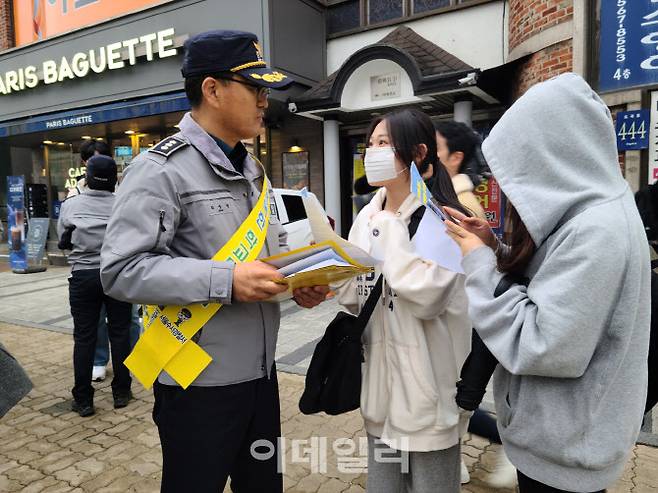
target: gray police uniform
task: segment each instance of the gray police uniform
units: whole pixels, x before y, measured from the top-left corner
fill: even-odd
[[[279,303],[232,303],[233,263],[209,260],[231,237],[247,217],[260,196],[264,172],[250,155],[244,160],[244,175],[239,174],[214,140],[188,113],[180,122],[180,132],[164,140],[147,152],[140,154],[130,166],[119,188],[102,250],[101,275],[105,292],[112,297],[134,303],[161,305],[184,305],[192,303],[218,302],[224,305],[202,329],[198,344],[214,359],[191,385],[200,386],[219,386],[249,381],[268,375],[273,365],[280,318]],[[261,257],[277,254],[286,248],[286,234],[275,215],[271,215],[266,244],[261,251]],[[164,370],[159,377],[160,384],[178,385]],[[273,208],[274,196],[270,189],[269,203]]]
[[[68,261],[72,266],[72,271],[86,269],[99,269],[101,261],[100,253],[111,211],[115,201],[114,193],[108,191],[87,189],[80,194],[67,199],[62,205],[57,227],[58,237],[61,237],[65,229],[75,226],[72,235],[73,248],[68,257]]]

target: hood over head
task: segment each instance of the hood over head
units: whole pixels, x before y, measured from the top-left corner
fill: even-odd
[[[526,92],[502,117],[483,144],[483,153],[502,190],[518,212],[534,242],[538,246],[562,223],[595,204],[611,200],[623,194],[628,187],[619,167],[615,133],[610,112],[602,100],[579,75],[568,73],[536,85]]]

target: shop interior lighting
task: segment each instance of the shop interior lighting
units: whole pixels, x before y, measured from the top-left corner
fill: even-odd
[[[105,139],[101,138],[97,138],[94,140],[98,141],[102,141]]]
[[[126,130],[124,133],[128,135],[132,135],[136,133],[134,130]]]
[[[43,144],[49,145],[54,143],[53,142],[49,140],[45,140],[44,139]]]
[[[62,146],[67,145],[63,142],[58,142],[57,145]]]
[[[92,137],[90,136],[86,136],[87,135],[80,137],[84,140],[92,140]]]
[[[297,141],[296,139],[293,143],[293,144],[288,150],[288,152],[303,152],[305,149],[299,146]]]

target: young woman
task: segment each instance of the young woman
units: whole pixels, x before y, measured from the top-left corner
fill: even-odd
[[[464,123],[453,121],[439,121],[434,124],[436,132],[437,150],[439,161],[447,170],[460,203],[473,213],[477,217],[486,219],[484,211],[478,199],[473,192],[476,185],[482,180],[479,173],[481,166],[478,160],[483,159],[480,152],[481,140],[480,136]]]
[[[371,125],[365,159],[366,174],[369,184],[382,187],[360,212],[349,234],[350,240],[382,261],[375,275],[354,279],[339,289],[339,302],[355,313],[359,312],[381,273],[384,280],[381,298],[364,333],[365,355],[362,378],[361,406],[369,441],[369,471],[366,490],[372,493],[405,492],[418,493],[459,492],[460,438],[465,430],[469,414],[459,410],[455,402],[455,385],[462,365],[469,351],[471,330],[462,276],[418,257],[410,241],[408,227],[412,214],[423,206],[410,191],[410,164],[415,163],[422,175],[433,164],[438,182],[436,199],[440,203],[467,212],[459,204],[446,171],[437,162],[434,129],[428,116],[415,110],[399,110],[377,119]],[[392,459],[391,454],[398,454],[399,460]]]
[[[479,335],[499,362],[494,378],[494,393],[500,433],[508,457],[518,470],[520,492],[599,491],[611,485],[620,476],[639,431],[645,402],[649,332],[649,255],[643,228],[629,186],[620,173],[610,111],[599,97],[578,75],[566,74],[532,88],[507,111],[483,145],[483,153],[493,173],[513,207],[509,216],[510,244],[498,245],[486,224],[453,211],[462,225],[447,224],[450,233],[462,249],[470,316]]]

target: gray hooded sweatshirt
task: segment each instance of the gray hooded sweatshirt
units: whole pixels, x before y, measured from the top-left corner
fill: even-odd
[[[494,376],[494,393],[499,428],[504,447],[512,463],[527,476],[551,486],[570,491],[596,491],[610,486],[621,474],[640,427],[646,395],[650,308],[650,274],[648,245],[630,188],[620,173],[611,116],[605,104],[579,75],[567,74],[533,87],[506,112],[483,145],[483,152],[504,193],[517,210],[538,249],[525,273],[530,279],[529,286],[515,285],[497,299],[492,295],[503,275],[496,270],[496,256],[488,247],[477,248],[463,259],[470,314],[476,330],[500,363]]]

